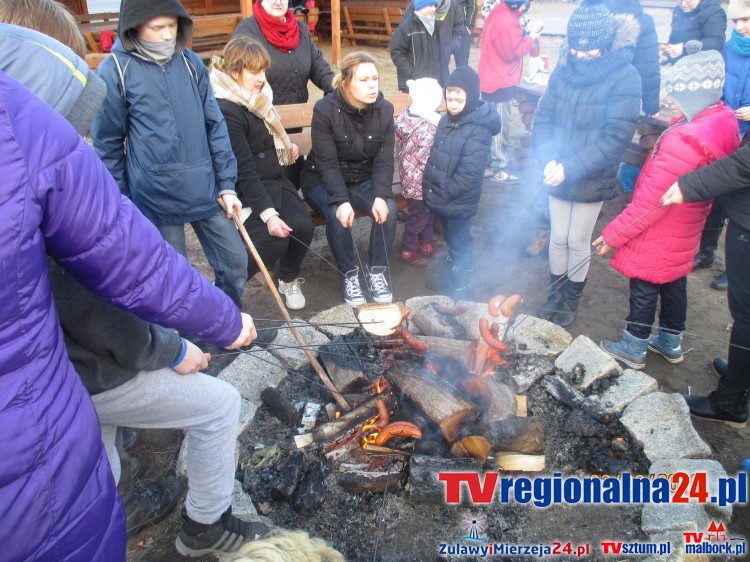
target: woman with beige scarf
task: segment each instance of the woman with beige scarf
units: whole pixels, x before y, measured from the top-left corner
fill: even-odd
[[[232,147],[238,163],[237,193],[244,207],[250,207],[251,213],[244,224],[264,263],[269,267],[278,261],[279,292],[285,296],[287,308],[296,310],[305,307],[305,299],[300,289],[304,279],[299,278],[301,265],[313,235],[313,226],[309,215],[297,194],[296,187],[285,176],[282,168],[295,162],[299,156],[299,148],[290,141],[273,106],[273,93],[265,78],[265,70],[270,66],[270,58],[265,48],[249,36],[239,36],[231,40],[224,49],[223,58],[214,60],[210,73],[212,89],[226,121]],[[248,266],[249,278],[260,270],[252,258]]]

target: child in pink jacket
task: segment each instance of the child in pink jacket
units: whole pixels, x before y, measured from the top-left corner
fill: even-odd
[[[690,41],[686,47],[690,54],[679,61],[670,69],[667,79],[667,93],[681,112],[658,141],[644,166],[636,184],[633,201],[604,230],[602,235],[592,243],[599,248],[598,253],[604,256],[612,247],[617,249],[611,261],[611,266],[630,279],[630,311],[621,341],[603,340],[600,345],[608,354],[634,369],[644,369],[647,349],[657,353],[674,365],[683,361],[681,342],[687,313],[687,278],[697,251],[702,229],[711,206],[710,201],[674,206],[661,206],[660,201],[664,193],[680,176],[735,152],[740,142],[735,114],[720,101],[725,72],[723,59],[717,51],[697,52],[701,43]],[[659,298],[661,298],[658,334],[649,339]]]
[[[395,122],[396,135],[399,141],[398,155],[399,169],[403,195],[407,200],[408,217],[403,231],[401,257],[408,264],[419,267],[427,266],[427,257],[440,257],[445,255],[445,248],[435,247],[433,229],[434,216],[424,205],[422,194],[422,179],[424,170],[435,135],[440,115],[437,111],[441,104],[443,96],[442,89],[437,80],[429,78],[406,81],[412,101],[411,107],[402,110]]]

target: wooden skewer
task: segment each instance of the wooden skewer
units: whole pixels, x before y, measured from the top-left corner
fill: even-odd
[[[286,322],[290,329],[292,334],[320,378],[326,387],[332,394],[334,399],[342,410],[346,411],[350,410],[349,405],[327,375],[320,364],[315,357],[310,351],[306,343],[294,324],[272,280],[268,271],[249,236],[238,214],[234,211],[233,218],[235,223],[245,244],[255,260]],[[218,200],[221,207],[226,211],[226,207],[220,197]]]

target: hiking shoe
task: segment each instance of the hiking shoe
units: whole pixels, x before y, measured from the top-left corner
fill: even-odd
[[[505,170],[501,170],[491,176],[490,180],[497,183],[508,185],[516,184],[519,182],[519,178],[515,175],[511,174]]]
[[[171,513],[179,499],[182,491],[182,486],[177,476],[171,475],[159,481],[156,485],[141,491],[135,491],[132,497],[125,505],[126,515],[126,527],[128,539],[144,528],[161,521]]]
[[[401,259],[405,262],[413,266],[420,267],[426,267],[428,264],[427,260],[416,252],[408,251],[402,251],[400,255]]]
[[[548,230],[538,230],[535,237],[531,242],[526,248],[526,253],[531,256],[537,256],[541,254],[544,250],[548,248],[549,244],[549,236],[550,234]]]
[[[620,341],[615,342],[608,340],[602,340],[599,345],[604,351],[615,359],[636,370],[641,370],[645,367],[646,359],[646,352],[649,342],[648,338],[641,339],[634,336],[627,331],[623,331],[623,335]]]
[[[135,429],[129,428],[122,428],[122,441],[123,447],[126,451],[130,451],[136,444],[138,439],[138,433]]]
[[[254,347],[265,348],[276,338],[278,331],[276,327],[256,328],[257,337],[252,341],[250,345],[241,347],[240,350],[249,350]]]
[[[290,282],[286,283],[280,280],[279,281],[279,293],[285,295],[286,307],[293,310],[298,310],[304,308],[306,303],[305,298],[300,289],[300,286],[305,282],[304,278],[297,278]]]
[[[344,279],[344,298],[347,305],[355,308],[366,303],[366,299],[360,285],[358,274],[358,268],[353,269],[353,270],[346,272]]]
[[[201,524],[187,517],[175,541],[176,550],[183,556],[198,557],[208,554],[214,554],[231,553],[237,551],[241,545],[261,538],[271,531],[271,527],[259,521],[251,522],[244,521],[231,514],[231,506],[214,524]]]
[[[373,266],[368,273],[368,285],[373,301],[378,304],[384,304],[391,303],[393,299],[392,294],[385,276],[386,268],[385,266]]]
[[[678,364],[684,361],[681,344],[682,340],[682,333],[672,333],[659,328],[658,334],[651,337],[648,344],[648,350],[652,351],[659,354],[671,364]]]
[[[710,287],[716,290],[726,291],[728,289],[728,285],[727,274],[725,270],[723,273],[718,276],[711,282]]]

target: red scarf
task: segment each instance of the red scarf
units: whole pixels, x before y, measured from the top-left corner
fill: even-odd
[[[260,0],[254,4],[254,15],[259,24],[263,34],[270,44],[283,51],[291,51],[297,47],[299,40],[299,27],[296,19],[292,11],[288,10],[283,21],[269,15],[262,6]]]

